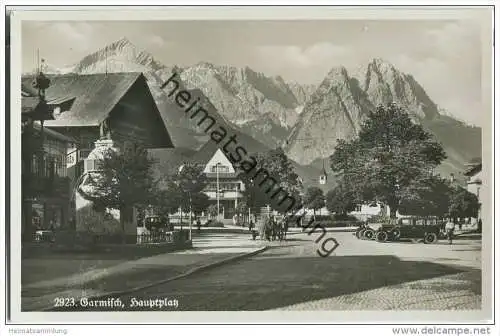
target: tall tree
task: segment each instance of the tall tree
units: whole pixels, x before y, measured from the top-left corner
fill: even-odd
[[[203,166],[198,164],[191,163],[187,163],[180,167],[178,173],[173,178],[174,182],[178,187],[180,194],[180,203],[183,209],[188,209],[196,210],[200,212],[204,210],[208,207],[208,198],[204,197],[203,189],[205,188],[208,181],[206,176],[203,172]]]
[[[450,216],[456,220],[458,218],[464,218],[477,217],[479,212],[480,204],[477,196],[464,188],[457,186],[453,188],[452,187],[451,191],[449,207],[448,211]]]
[[[178,210],[182,203],[183,192],[172,175],[168,175],[163,177],[159,186],[159,190],[156,194],[157,197],[154,199],[151,205],[155,206],[158,211],[160,215],[167,216],[174,213]]]
[[[158,196],[157,182],[154,177],[153,169],[152,168],[155,161],[149,157],[147,151],[141,148],[134,150],[123,152],[124,153],[109,150],[105,153],[103,159],[99,162],[100,168],[100,172],[90,181],[92,192],[84,192],[81,187],[79,191],[85,199],[92,201],[94,209],[98,211],[103,211],[107,208],[120,210],[120,220],[122,227],[122,233],[125,234],[125,222],[132,220],[132,206],[145,206],[154,202]]]
[[[350,212],[355,210],[356,205],[356,201],[355,194],[341,182],[336,187],[328,192],[326,196],[326,206],[329,211],[334,213],[338,215],[346,215]]]
[[[437,175],[431,174],[418,176],[407,186],[401,189],[398,194],[401,199],[399,207],[400,212],[405,215],[428,216],[428,215],[440,217],[445,217],[448,211],[450,200],[450,185],[448,181]]]
[[[304,198],[304,204],[308,209],[312,209],[314,218],[316,218],[315,215],[316,215],[316,211],[324,207],[325,205],[325,199],[324,195],[323,190],[317,187],[309,187],[306,192]]]
[[[365,120],[357,137],[350,141],[339,141],[331,158],[331,167],[333,171],[341,175],[346,185],[355,193],[357,198],[369,201],[379,201],[389,205],[391,212],[391,217],[395,217],[402,199],[401,191],[410,186],[417,177],[428,174],[441,163],[446,156],[441,145],[433,140],[431,135],[424,130],[421,126],[413,122],[407,113],[395,104],[387,106],[379,106],[375,112],[370,112]]]
[[[215,218],[217,215],[217,206],[214,204],[212,204],[207,207],[207,212],[210,218]]]
[[[278,148],[264,153],[259,153],[255,155],[256,167],[250,172],[241,172],[240,175],[245,184],[245,196],[248,206],[255,210],[260,207],[269,205],[274,209],[278,211],[284,211],[289,203],[280,203],[287,195],[294,199],[297,203],[300,199],[300,192],[302,188],[302,184],[298,175],[297,175],[291,162],[281,148]],[[281,188],[282,191],[278,194],[274,193]]]
[[[208,196],[204,193],[203,192],[199,192],[192,195],[192,210],[195,215],[199,216],[202,212],[206,211],[210,204],[210,200]]]

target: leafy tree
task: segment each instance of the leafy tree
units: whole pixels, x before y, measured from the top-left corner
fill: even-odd
[[[182,198],[183,192],[178,185],[173,177],[174,176],[165,176],[162,180],[159,186],[159,191],[155,194],[157,196],[151,205],[155,206],[158,211],[160,215],[167,216],[174,213],[178,210],[182,203]]]
[[[264,207],[267,203],[265,198],[263,197],[264,195],[263,189],[259,187],[257,183],[254,182],[250,175],[249,175],[244,172],[240,174],[240,179],[244,182],[245,186],[245,190],[242,192],[245,202],[252,212],[257,212],[262,207]]]
[[[250,173],[242,172],[240,175],[245,184],[245,190],[244,194],[248,206],[255,210],[266,205],[270,205],[274,210],[283,211],[290,205],[285,202],[278,204],[282,201],[286,194],[293,198],[298,202],[300,199],[300,192],[302,188],[302,184],[293,167],[292,163],[281,148],[279,148],[263,153],[258,153],[255,157],[257,165]],[[273,193],[281,187],[283,191],[276,195]]]
[[[208,180],[206,176],[203,172],[203,168],[201,165],[192,163],[187,163],[181,166],[177,174],[172,177],[173,183],[177,185],[177,191],[180,203],[183,209],[189,209],[196,210],[201,212],[208,207],[208,198],[204,197],[203,189],[205,188]]]
[[[368,201],[379,201],[389,205],[391,212],[391,218],[395,216],[402,199],[401,191],[409,187],[419,176],[426,175],[441,163],[446,156],[441,145],[432,140],[432,136],[419,125],[412,122],[408,114],[393,103],[386,107],[380,105],[375,112],[370,112],[357,137],[350,141],[343,140],[339,141],[331,158],[331,169],[341,176],[346,186],[360,199]]]
[[[450,216],[456,220],[458,218],[462,218],[477,217],[479,212],[480,204],[477,196],[464,188],[457,186],[453,188],[452,187],[451,191],[449,207],[448,211]]]
[[[326,196],[326,206],[329,211],[335,213],[339,215],[346,215],[350,212],[355,210],[356,204],[356,199],[354,193],[342,183],[339,183],[336,187],[328,192]]]
[[[316,210],[318,210],[324,207],[325,203],[325,199],[323,191],[319,188],[317,187],[311,187],[307,189],[304,199],[304,204],[308,209],[312,209],[314,218],[315,218]]]
[[[243,201],[238,202],[238,204],[236,208],[236,213],[240,215],[244,215],[247,214],[248,210],[248,208],[247,204],[245,200],[241,200]]]
[[[197,192],[199,193],[195,193],[192,197],[192,210],[195,215],[199,215],[203,212],[209,207],[210,203],[209,197],[204,193],[202,192]]]
[[[122,227],[122,233],[125,234],[125,222],[132,220],[132,206],[144,206],[154,202],[157,197],[157,182],[154,178],[154,174],[152,168],[155,161],[149,157],[147,151],[141,148],[121,153],[109,150],[105,153],[103,159],[99,162],[100,166],[100,173],[96,175],[91,179],[90,184],[92,187],[92,192],[86,192],[80,188],[79,191],[85,199],[92,201],[94,209],[98,211],[103,211],[107,208],[120,210],[120,220]]]
[[[217,216],[217,208],[216,204],[212,204],[207,207],[207,212],[210,217],[213,218]]]
[[[450,202],[450,186],[448,181],[436,175],[431,174],[427,175],[418,176],[406,187],[398,192],[401,199],[399,207],[401,213],[406,215],[427,216],[435,216],[442,217],[446,216]]]

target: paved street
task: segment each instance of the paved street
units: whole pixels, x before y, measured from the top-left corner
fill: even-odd
[[[139,300],[165,298],[178,300],[178,307],[167,307],[163,310],[267,310],[271,309],[312,310],[319,309],[323,310],[424,309],[480,309],[481,279],[480,267],[481,243],[479,239],[462,239],[449,246],[444,240],[432,245],[411,242],[391,243],[378,243],[373,241],[357,240],[351,233],[343,232],[328,233],[337,239],[340,245],[334,253],[326,258],[319,257],[316,252],[318,247],[313,238],[305,234],[292,235],[287,243],[276,242],[264,253],[145,290],[120,297],[128,310],[150,310],[150,308],[130,308],[129,304],[133,297]]]
[[[86,269],[74,274],[66,274],[66,276],[52,277],[41,281],[25,284],[22,289],[22,310],[40,310],[54,308],[59,298],[73,299],[78,300],[83,297],[100,296],[113,292],[153,285],[171,278],[215,264],[223,263],[234,258],[239,258],[258,251],[263,248],[264,242],[251,240],[249,234],[213,234],[209,233],[196,236],[192,249],[163,253],[133,260],[115,260],[114,264],[105,263],[101,266],[90,269]],[[66,258],[66,262],[78,264],[82,262],[71,255],[69,261],[66,255],[61,256]],[[110,254],[109,258],[113,259],[118,256]],[[48,259],[44,262],[51,262],[57,259]],[[99,253],[98,258],[106,257]],[[55,254],[52,258],[62,255]]]

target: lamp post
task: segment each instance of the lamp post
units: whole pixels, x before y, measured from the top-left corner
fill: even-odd
[[[215,166],[216,170],[216,190],[217,208],[217,220],[220,220],[220,208],[219,189],[219,168],[220,162],[217,162]]]
[[[194,185],[195,185],[197,181],[195,180],[191,180],[191,187],[189,191],[190,212],[189,217],[189,240],[192,240],[192,211],[193,213],[192,206],[192,189]]]

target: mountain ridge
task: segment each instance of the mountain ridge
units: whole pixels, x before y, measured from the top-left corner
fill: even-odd
[[[468,125],[447,114],[441,113],[439,108],[413,76],[400,71],[392,64],[380,58],[373,59],[355,75],[350,74],[344,66],[333,66],[318,85],[308,85],[285,80],[280,76],[268,76],[247,66],[242,68],[226,65],[218,65],[207,62],[200,62],[190,66],[164,65],[148,52],[138,48],[126,38],[122,38],[86,56],[71,68],[60,69],[50,66],[47,72],[60,73],[70,72],[79,73],[129,72],[136,71],[144,73],[156,102],[176,146],[198,151],[207,140],[170,100],[161,88],[163,82],[176,72],[187,89],[198,90],[206,102],[213,105],[218,119],[243,133],[261,141],[269,148],[285,145],[286,153],[294,160],[306,166],[327,157],[333,152],[337,139],[349,139],[356,135],[369,111],[374,110],[377,105],[395,102],[408,110],[412,119],[434,135],[446,148],[450,156],[449,165],[457,168],[457,162],[463,162],[472,157],[481,156],[480,128]]]

